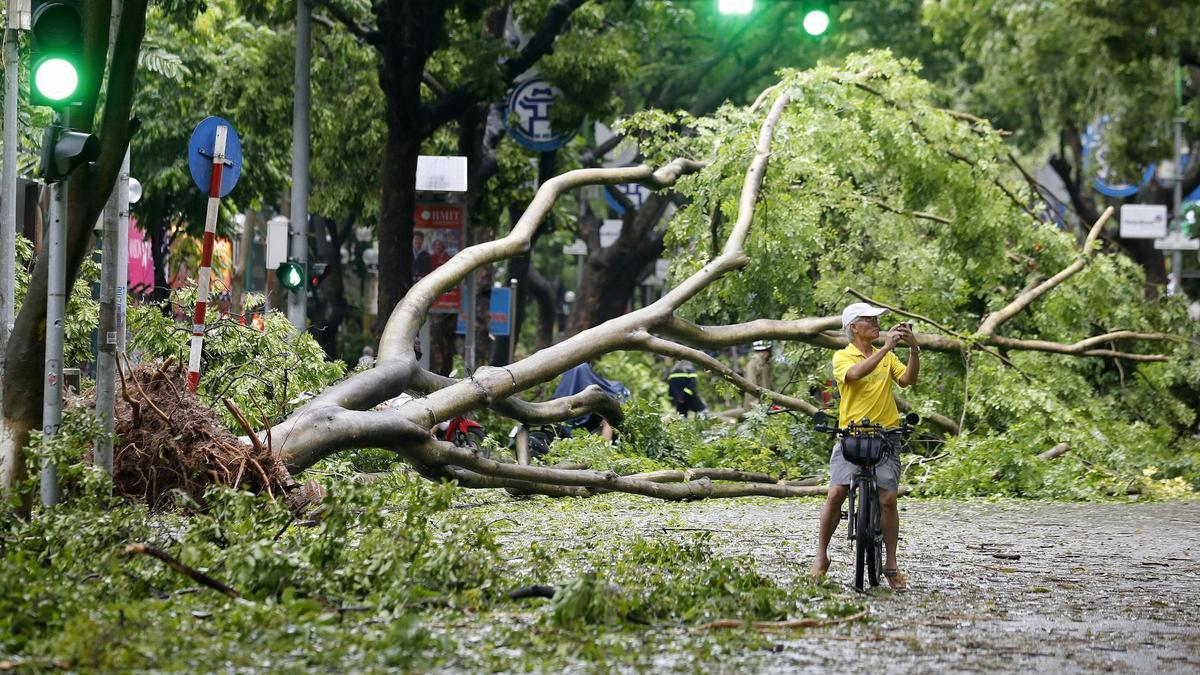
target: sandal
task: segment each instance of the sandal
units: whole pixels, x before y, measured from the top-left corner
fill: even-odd
[[[887,580],[889,585],[893,591],[902,591],[907,590],[907,579],[905,575],[895,568],[883,570],[883,575]]]

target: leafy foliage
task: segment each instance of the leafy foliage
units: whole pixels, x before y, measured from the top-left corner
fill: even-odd
[[[65,312],[68,319],[64,326],[64,350],[63,363],[69,365],[92,362],[92,336],[99,317],[99,304],[92,296],[92,286],[99,283],[99,263],[92,259],[86,259],[82,265],[75,283],[68,296]],[[15,303],[18,308],[23,304],[30,279],[30,270],[33,264],[33,244],[18,233],[16,237]]]
[[[222,398],[229,398],[249,417],[265,426],[288,413],[304,400],[303,395],[319,391],[345,373],[345,365],[341,360],[326,361],[322,350],[309,334],[297,335],[285,316],[277,312],[264,314],[264,331],[242,325],[235,318],[218,316],[212,311],[206,317],[206,335],[202,358],[198,392],[203,400],[217,410],[231,430],[242,434],[240,427],[220,402]],[[132,338],[130,346],[151,358],[161,359],[172,358],[186,363],[190,348],[190,330],[156,304],[145,304],[130,308],[128,319]],[[194,297],[194,290],[181,289],[174,292],[171,306],[186,309],[189,316]],[[261,302],[261,298],[248,297],[248,305]]]

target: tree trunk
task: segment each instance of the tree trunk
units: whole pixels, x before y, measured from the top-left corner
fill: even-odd
[[[536,304],[538,314],[535,350],[541,350],[553,344],[555,323],[557,316],[558,289],[539,273],[536,268],[531,266],[528,271],[526,289],[529,297],[533,299]]]
[[[153,264],[154,286],[146,295],[151,302],[162,302],[168,299],[170,294],[166,264],[167,253],[170,245],[169,224],[165,223],[158,226],[149,228],[149,233],[151,244],[151,256]],[[164,311],[169,311],[168,307],[164,306]]]
[[[386,104],[387,137],[382,168],[382,189],[379,219],[379,243],[380,253],[378,317],[375,327],[376,338],[380,337],[395,306],[412,285],[412,239],[414,221],[416,166],[421,142],[432,133],[421,99],[421,84],[426,65],[444,33],[445,3],[422,0],[388,0],[374,5],[380,32],[389,37],[378,45],[381,56],[379,78]]]
[[[330,360],[340,358],[337,342],[338,331],[350,308],[345,297],[341,252],[342,240],[353,221],[349,221],[341,229],[330,219],[317,216],[312,219],[315,229],[315,257],[327,265],[325,278],[316,287],[316,298],[310,307],[309,315],[313,318],[310,331]]]
[[[670,200],[656,194],[646,200],[641,209],[626,217],[621,234],[613,244],[606,248],[590,250],[582,269],[579,288],[565,331],[567,335],[573,335],[622,314],[626,311],[644,272],[662,253],[664,232],[656,226]]]
[[[92,252],[93,227],[113,188],[127,149],[132,131],[130,120],[137,57],[145,28],[146,0],[128,0],[124,3],[111,60],[107,58],[112,7],[102,2],[88,3],[84,26],[85,36],[83,47],[92,71],[84,104],[70,109],[67,122],[74,128],[96,134],[100,141],[100,153],[95,162],[80,167],[71,175],[65,236],[66,289],[71,290],[84,258]],[[48,256],[39,254],[22,307],[16,316],[4,364],[4,382],[3,430],[0,434],[0,479],[23,480],[26,471],[21,449],[27,444],[30,431],[41,427],[45,354]],[[111,69],[98,127],[95,123],[102,74],[106,65]],[[0,488],[10,488],[11,481]]]

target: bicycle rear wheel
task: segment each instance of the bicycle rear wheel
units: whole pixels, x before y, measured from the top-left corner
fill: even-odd
[[[874,587],[879,585],[882,568],[882,550],[883,546],[880,513],[880,507],[877,492],[871,502],[869,512],[868,537],[869,541],[867,559],[867,574],[870,585]]]

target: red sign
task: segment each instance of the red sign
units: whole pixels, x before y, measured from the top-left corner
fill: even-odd
[[[463,248],[464,236],[464,211],[462,205],[448,204],[417,204],[414,214],[413,255],[414,282],[438,268]],[[436,312],[456,313],[460,310],[461,290],[460,285],[442,295],[432,304],[431,311]]]

